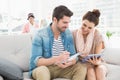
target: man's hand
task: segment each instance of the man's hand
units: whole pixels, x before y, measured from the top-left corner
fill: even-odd
[[[68,61],[70,62],[58,63],[56,65],[61,68],[65,68],[74,64],[73,63],[72,61]]]
[[[70,53],[66,51],[63,51],[57,58],[56,62],[55,63],[55,64],[58,63],[66,62],[70,55]]]

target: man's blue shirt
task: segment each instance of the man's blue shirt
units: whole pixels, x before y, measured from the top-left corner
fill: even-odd
[[[52,47],[54,39],[54,37],[50,24],[49,26],[39,30],[36,34],[33,39],[32,46],[32,52],[30,62],[30,76],[31,74],[33,69],[37,67],[36,63],[37,65],[37,60],[42,57],[44,58],[48,58],[52,57]],[[63,45],[65,49],[65,51],[71,52],[70,53],[70,55],[72,55],[76,53],[75,50],[73,39],[72,34],[69,29],[66,29],[64,33],[63,31],[60,35],[62,39]]]

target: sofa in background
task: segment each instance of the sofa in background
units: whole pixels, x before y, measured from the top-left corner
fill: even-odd
[[[0,60],[3,60],[1,61],[0,61],[0,80],[3,80],[3,76],[6,74],[7,74],[6,76],[13,79],[13,80],[17,78],[17,80],[22,80],[23,77],[23,80],[33,80],[31,79],[30,79],[28,75],[29,65],[29,61],[30,57],[31,49],[32,38],[30,34],[19,34],[17,35],[0,35]],[[116,48],[106,48],[104,52],[104,59],[106,60],[108,69],[107,79],[105,80],[116,80],[120,79],[120,62],[119,57],[120,59],[120,49]],[[56,80],[65,80],[67,79],[63,79],[59,78],[60,79],[53,79]],[[6,71],[12,72],[10,73],[6,73]],[[1,73],[2,70],[3,73]],[[6,68],[8,69],[3,69]],[[1,65],[2,63],[2,67]],[[9,64],[6,64],[7,63]],[[9,66],[11,67],[8,67]],[[14,74],[11,74],[12,73]]]

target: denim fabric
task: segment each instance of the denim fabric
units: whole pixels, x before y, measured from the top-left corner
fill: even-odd
[[[49,26],[39,30],[36,34],[33,39],[32,46],[32,52],[30,62],[30,76],[32,71],[32,70],[37,67],[36,64],[38,59],[42,57],[47,58],[53,57],[52,56],[52,48],[54,37],[50,24]],[[61,36],[62,40],[65,50],[66,50],[71,53],[69,54],[72,55],[76,53],[75,50],[73,39],[72,34],[70,31],[71,30],[66,29],[66,31],[61,33]]]

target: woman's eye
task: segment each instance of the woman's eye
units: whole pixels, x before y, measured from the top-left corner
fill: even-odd
[[[88,29],[93,29],[90,27],[88,27]]]

